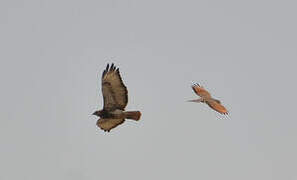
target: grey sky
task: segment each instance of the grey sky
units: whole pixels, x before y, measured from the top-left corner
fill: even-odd
[[[116,1],[112,0],[84,1],[57,0],[47,1],[32,0],[24,1],[18,0],[14,1],[2,0],[0,4],[0,75],[1,85],[0,158],[1,180],[22,179],[66,180],[129,179],[151,179],[264,180],[297,180],[296,105],[296,74],[297,45],[296,2],[287,0],[281,1],[256,0],[246,1],[219,0],[207,1],[155,1]],[[138,122],[129,121],[108,133],[99,130],[95,125],[97,118],[90,115],[93,111],[102,107],[101,88],[99,78],[108,62],[113,62],[120,68],[123,79],[129,90],[128,110],[142,110],[142,119]],[[190,88],[191,82],[199,82],[226,106],[230,111],[230,120],[221,119],[219,115],[204,104],[187,103],[186,100],[197,98]]]

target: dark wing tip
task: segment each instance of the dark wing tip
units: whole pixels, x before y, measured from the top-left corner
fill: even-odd
[[[120,72],[118,67],[116,70],[116,73],[120,75]]]
[[[109,69],[109,65],[108,63],[105,69],[102,74],[102,79],[108,71]]]
[[[191,85],[192,88],[196,93],[195,88],[196,86],[201,87],[199,83],[195,83]]]
[[[109,69],[109,63],[108,63],[105,70],[108,71]]]
[[[110,71],[115,71],[119,72],[118,68],[113,64],[115,63],[111,63],[111,65],[108,63],[104,71],[103,70],[102,79],[106,73]]]
[[[195,83],[191,86],[194,87],[196,86],[201,87],[199,83]]]
[[[226,112],[220,113],[224,115],[229,115],[229,112],[228,111]]]
[[[112,63],[110,69],[110,71],[115,71],[116,69],[116,65],[115,67],[114,63]]]

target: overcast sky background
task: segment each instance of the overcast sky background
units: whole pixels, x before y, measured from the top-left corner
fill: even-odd
[[[263,180],[297,180],[296,103],[296,74],[297,45],[296,2],[287,0],[281,1],[256,0],[244,1],[227,0],[177,1],[163,0],[137,1],[103,0],[95,1],[61,0],[43,1],[37,0],[15,1],[1,0],[0,5],[0,77],[1,85],[0,158],[1,180],[22,179],[50,180],[57,179],[65,180],[131,179],[150,179]],[[96,126],[97,117],[90,114],[102,107],[102,100],[100,78],[101,74],[108,62],[114,62],[120,69],[124,82],[128,88],[129,96],[128,110],[140,110],[143,116],[139,122],[129,121],[106,134]],[[225,105],[230,111],[230,119],[223,118],[206,105],[184,102],[197,97],[190,87],[192,82],[200,83]]]

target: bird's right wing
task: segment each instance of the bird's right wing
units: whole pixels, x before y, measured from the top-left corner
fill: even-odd
[[[115,97],[114,92],[112,88],[110,83],[106,82],[102,83],[102,93],[104,102],[104,106],[103,108],[108,111],[112,111],[116,109],[117,109],[117,103]]]
[[[97,126],[101,129],[105,131],[109,131],[108,132],[112,129],[123,123],[126,120],[122,119],[102,119],[102,118],[97,121]]]
[[[215,100],[209,100],[211,101],[206,101],[206,102],[208,105],[210,107],[216,111],[222,114],[228,114],[228,110],[221,104],[220,103],[219,101]]]
[[[124,110],[128,102],[128,93],[127,89],[122,80],[120,74],[119,69],[114,66],[114,64],[113,63],[110,67],[109,64],[108,64],[102,75],[102,91],[104,99],[104,109],[109,110],[119,109]]]
[[[211,97],[210,93],[198,84],[194,84],[193,86],[192,84],[192,88],[197,95],[201,97],[206,99],[211,98]]]

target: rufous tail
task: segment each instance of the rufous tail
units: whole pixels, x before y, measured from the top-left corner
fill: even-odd
[[[141,112],[139,111],[128,111],[124,112],[125,114],[125,118],[130,119],[132,119],[138,121],[139,120],[141,116]]]

